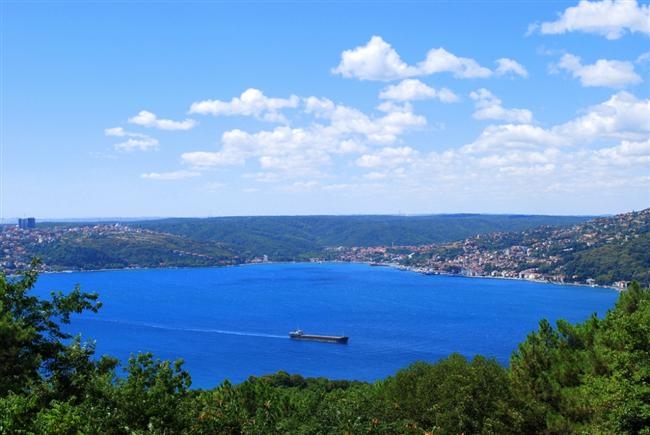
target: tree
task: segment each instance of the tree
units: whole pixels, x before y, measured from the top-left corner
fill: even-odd
[[[80,313],[85,310],[97,312],[101,305],[96,294],[82,292],[78,286],[68,295],[58,292],[51,292],[51,300],[42,300],[29,294],[37,278],[38,261],[33,261],[31,268],[18,277],[8,277],[4,274],[0,274],[0,398],[11,392],[18,394],[29,391],[40,380],[50,380],[56,383],[58,388],[69,388],[76,374],[93,366],[88,360],[95,349],[91,346],[85,346],[78,340],[66,343],[73,336],[61,330],[61,325],[68,324],[73,313]]]

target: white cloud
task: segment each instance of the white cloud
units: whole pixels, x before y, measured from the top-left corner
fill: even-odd
[[[139,112],[136,116],[129,118],[127,122],[146,127],[150,127],[165,130],[188,130],[192,128],[196,125],[196,121],[191,119],[186,119],[182,121],[175,121],[167,119],[159,119],[154,113],[144,110]]]
[[[459,100],[458,96],[448,89],[444,88],[437,90],[428,86],[422,82],[416,79],[406,79],[395,85],[391,85],[383,89],[380,93],[379,98],[401,101],[406,101],[428,99],[436,98],[445,103],[455,102]]]
[[[244,159],[236,153],[231,153],[222,151],[214,152],[196,151],[194,152],[187,152],[182,154],[181,157],[183,163],[187,164],[194,168],[201,169],[217,166],[228,165],[240,165],[244,163]]]
[[[501,125],[493,125],[486,127],[478,138],[473,142],[459,149],[463,153],[476,154],[495,150],[530,149],[536,149],[540,147],[554,147],[565,146],[570,143],[569,138],[564,138],[552,131],[547,130],[541,127],[528,124],[505,124]]]
[[[266,96],[258,89],[250,88],[241,93],[240,97],[233,97],[230,102],[218,100],[206,100],[193,103],[190,108],[189,113],[194,114],[200,114],[218,116],[252,116],[258,119],[273,122],[283,122],[285,119],[280,110],[287,108],[296,108],[301,100],[297,96],[293,95],[286,99],[280,98],[270,98]]]
[[[439,73],[452,73],[454,77],[467,79],[474,78],[484,78],[511,73],[523,76],[527,74],[523,66],[511,59],[503,58],[496,60],[498,66],[496,72],[482,66],[475,59],[457,56],[441,47],[429,50],[424,60],[413,66],[404,62],[394,48],[379,36],[373,36],[367,44],[343,52],[338,66],[332,69],[332,73],[348,78],[356,78],[362,80],[368,80],[389,81],[418,76],[424,76]]]
[[[159,143],[156,139],[144,134],[125,131],[122,127],[105,128],[104,132],[106,136],[128,138],[126,141],[114,144],[114,148],[119,151],[130,152],[136,150],[146,151],[158,148]]]
[[[650,163],[650,137],[646,141],[634,142],[624,140],[620,144],[616,146],[597,150],[594,154],[594,161],[599,164],[603,165],[615,165],[627,167],[635,165],[645,166],[647,168]]]
[[[139,133],[128,132],[126,131],[121,127],[115,127],[111,128],[108,128],[104,130],[104,132],[106,136],[120,137],[133,137],[144,138],[148,137],[147,135]]]
[[[331,71],[347,78],[357,78],[363,80],[374,80],[387,81],[417,75],[418,73],[417,69],[408,65],[402,61],[400,57],[394,49],[379,36],[372,36],[369,42],[364,46],[360,46],[350,50],[345,50],[341,55],[341,63]]]
[[[473,115],[474,118],[483,120],[487,119],[500,120],[508,122],[524,123],[528,123],[532,122],[532,114],[529,110],[523,109],[506,109],[501,106],[502,101],[485,88],[482,88],[470,93],[470,97],[476,101],[476,110]]]
[[[645,64],[645,63],[650,61],[650,50],[649,52],[645,52],[639,55],[635,61],[635,63],[640,64]]]
[[[261,155],[258,160],[260,167],[265,170],[278,170],[282,172],[291,174],[291,176],[314,175],[320,174],[317,169],[318,168],[329,164],[331,160],[329,155],[323,151],[317,151],[315,150],[309,153],[291,153],[284,155]]]
[[[428,75],[436,73],[447,72],[453,73],[454,76],[460,78],[483,78],[490,77],[493,72],[489,69],[481,66],[473,59],[469,58],[459,57],[447,51],[443,48],[431,49],[427,54],[426,59],[418,64],[418,73],[422,75]]]
[[[495,71],[496,75],[501,76],[511,74],[523,77],[528,77],[528,72],[521,64],[514,60],[506,58],[501,58],[496,61],[498,66]]]
[[[200,176],[202,173],[194,171],[178,170],[180,171],[166,172],[161,172],[163,173],[155,172],[145,173],[141,174],[141,178],[145,179],[156,180],[177,180],[191,178]]]
[[[552,130],[559,135],[569,138],[574,142],[589,142],[600,139],[616,139],[636,141],[644,140],[650,132],[650,100],[639,100],[628,92],[622,91],[611,96],[607,101],[589,108],[585,114],[564,124],[554,127]]]
[[[646,140],[650,134],[650,100],[639,100],[627,92],[619,92],[603,103],[588,108],[584,114],[565,123],[557,125],[547,129],[527,124],[513,124],[493,125],[486,127],[478,138],[473,142],[461,148],[461,152],[472,154],[482,153],[505,149],[509,150],[518,149],[536,150],[540,148],[552,148],[585,145],[596,146],[601,143],[613,140],[619,140],[639,142]]]
[[[382,113],[375,115],[370,115],[351,107],[336,104],[329,99],[313,97],[303,98],[303,112],[301,116],[313,117],[313,121],[304,127],[278,126],[271,130],[264,130],[252,133],[238,129],[223,132],[218,150],[212,151],[200,151],[184,153],[181,157],[183,163],[197,170],[226,165],[244,165],[261,170],[256,174],[266,174],[261,178],[255,176],[255,180],[276,181],[282,179],[309,176],[322,177],[324,169],[344,159],[348,155],[358,155],[377,145],[389,145],[399,141],[404,133],[426,125],[426,119],[422,116],[414,114],[412,106],[408,102],[400,104],[390,101],[383,102],[379,108]]]
[[[410,164],[414,162],[418,155],[418,151],[410,147],[402,147],[394,148],[386,147],[376,153],[372,154],[365,154],[358,158],[356,162],[357,166],[366,168],[387,167],[394,167],[406,164]]]
[[[605,87],[619,88],[640,83],[642,79],[634,70],[632,62],[613,60],[598,59],[595,64],[587,65],[583,65],[580,58],[571,54],[564,54],[557,66],[572,73],[573,77],[578,78],[583,86],[588,87],[596,87],[600,86]]]
[[[460,99],[457,95],[450,90],[446,88],[442,88],[438,90],[437,91],[437,97],[441,102],[446,103],[458,102]]]
[[[306,113],[312,114],[318,118],[330,120],[330,125],[323,127],[322,132],[327,136],[341,137],[347,135],[362,135],[364,139],[372,143],[386,144],[395,142],[399,136],[408,130],[426,125],[426,119],[422,116],[413,114],[410,104],[399,105],[390,103],[380,105],[379,109],[387,113],[380,117],[371,117],[357,109],[342,105],[337,105],[327,99],[321,99],[314,97],[306,98]]]
[[[130,138],[124,142],[119,143],[114,145],[115,149],[128,152],[135,150],[148,151],[153,149],[157,149],[159,144],[157,140],[153,138],[149,137],[135,139],[134,138]]]
[[[613,0],[593,1],[581,0],[577,6],[570,7],[560,14],[558,20],[531,26],[529,33],[537,29],[543,34],[561,34],[576,31],[599,34],[611,40],[620,38],[626,31],[633,32],[638,32],[650,35],[650,5],[639,5],[636,0]]]

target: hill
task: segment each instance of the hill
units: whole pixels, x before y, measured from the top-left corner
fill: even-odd
[[[199,241],[217,241],[244,258],[260,257],[266,255],[272,261],[284,261],[303,260],[314,255],[319,255],[326,247],[341,246],[345,247],[362,246],[418,245],[455,241],[475,235],[499,231],[519,231],[544,225],[567,226],[586,221],[589,217],[561,216],[452,214],[448,215],[404,216],[284,216],[169,219],[135,222],[133,226],[154,231],[178,235]]]
[[[219,243],[211,241],[202,242],[171,234],[162,233],[136,228],[121,224],[79,224],[49,225],[45,224],[30,230],[21,230],[17,228],[5,229],[0,235],[0,245],[7,254],[0,262],[0,270],[10,271],[24,269],[34,257],[42,258],[44,270],[88,270],[135,267],[168,267],[225,265],[239,262],[237,256]]]
[[[635,280],[647,286],[650,281],[650,209],[594,219],[566,227],[543,226],[512,232],[496,232],[473,236],[456,242],[419,246],[392,246],[379,249],[357,249],[339,250],[332,255],[336,259],[354,261],[368,261],[384,263],[396,263],[428,273],[450,273],[467,275],[533,279],[592,284],[611,285],[619,281]]]

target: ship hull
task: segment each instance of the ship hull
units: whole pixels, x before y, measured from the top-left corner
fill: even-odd
[[[314,341],[331,343],[342,344],[347,344],[349,337],[345,336],[329,336],[325,335],[303,334],[296,334],[290,333],[289,336],[290,338],[295,340]]]

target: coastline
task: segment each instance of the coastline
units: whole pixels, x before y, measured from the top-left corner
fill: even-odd
[[[514,277],[503,277],[484,275],[471,275],[450,273],[446,272],[421,270],[423,268],[402,265],[397,263],[358,262],[334,260],[324,261],[316,261],[306,260],[304,261],[286,261],[278,262],[274,261],[258,262],[245,262],[234,264],[206,266],[178,266],[144,267],[108,268],[100,269],[81,269],[47,270],[39,271],[39,273],[48,274],[59,274],[80,273],[97,272],[150,270],[163,269],[186,269],[244,267],[264,265],[281,264],[361,264],[373,267],[385,267],[407,272],[416,273],[424,275],[466,278],[474,278],[500,280],[515,281],[522,281],[565,286],[587,287],[611,290],[619,293],[626,290],[612,285],[597,285],[575,282],[561,282],[539,279],[534,279]],[[17,275],[7,275],[10,276],[19,276]]]

